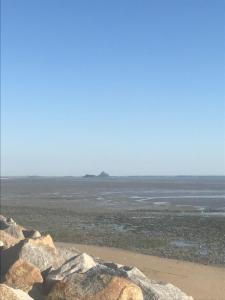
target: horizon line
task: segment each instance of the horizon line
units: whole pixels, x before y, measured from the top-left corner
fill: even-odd
[[[225,177],[225,174],[166,174],[151,174],[147,175],[110,175],[107,177],[103,177],[101,178],[120,177],[210,177],[208,176],[215,177]],[[71,177],[82,178],[86,175],[92,175],[95,177],[99,178],[99,176],[94,174],[86,174],[82,175],[0,175],[0,178],[15,177]]]

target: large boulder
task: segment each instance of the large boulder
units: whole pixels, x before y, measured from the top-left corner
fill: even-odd
[[[15,245],[8,249],[2,251],[2,274],[6,273],[12,264],[13,265],[19,258],[30,263],[39,268],[41,272],[51,267],[57,268],[64,262],[61,256],[58,255],[58,252],[54,245],[54,244],[50,235],[46,235],[36,239],[26,239],[21,241]]]
[[[26,292],[29,292],[32,288],[35,283],[42,283],[43,279],[40,270],[36,267],[28,262],[21,259],[19,259],[11,266],[7,273],[5,277],[5,283],[9,286],[20,289]]]
[[[13,236],[4,231],[5,230],[0,230],[0,241],[2,241],[2,245],[4,248],[8,248],[14,245],[20,241],[20,239],[16,238]]]
[[[106,286],[106,287],[93,296],[92,296],[88,299],[92,300],[143,300],[143,294],[140,288],[136,285],[124,278],[120,277],[113,277],[110,281]]]
[[[0,299],[3,300],[35,300],[28,295],[28,294],[23,291],[19,289],[14,289],[4,284],[0,284]]]
[[[85,253],[78,255],[71,258],[67,261],[59,268],[57,270],[53,270],[49,273],[47,277],[48,281],[53,281],[62,280],[69,275],[74,273],[76,272],[80,273],[84,273],[86,272],[97,265],[97,264],[93,258]]]
[[[141,289],[137,285],[126,279],[121,277],[114,276],[108,273],[102,272],[103,270],[95,267],[91,269],[87,272],[83,274],[79,273],[74,273],[67,276],[62,280],[56,281],[48,295],[46,300],[62,300],[60,299],[69,300],[75,299],[78,300],[143,300],[143,295]]]
[[[40,247],[45,246],[51,248],[54,252],[57,251],[52,238],[48,233],[48,235],[37,237],[39,238],[31,239],[26,240],[33,245],[42,246]]]
[[[74,257],[67,261],[59,268],[55,270],[51,270],[46,278],[46,291],[48,294],[48,300],[56,299],[72,300],[70,299],[85,300],[98,300],[105,299],[114,300],[130,299],[159,300],[192,300],[193,298],[188,296],[179,289],[171,284],[158,283],[149,279],[138,269],[134,267],[129,267],[109,262],[107,263],[99,261],[98,263],[91,257],[84,253]],[[122,292],[126,285],[126,289]],[[118,293],[114,292],[115,289]]]

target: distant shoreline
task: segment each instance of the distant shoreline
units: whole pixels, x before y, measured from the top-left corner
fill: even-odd
[[[220,178],[225,178],[225,174],[223,175],[111,175],[106,177],[94,176],[87,176],[83,175],[79,176],[73,175],[18,175],[0,176],[0,179],[5,179],[14,178],[12,179],[21,178],[33,179],[44,178],[64,178],[87,179],[85,180],[92,179],[90,180],[97,179],[99,180],[104,179],[102,180],[107,179],[134,178],[213,178],[211,177]]]

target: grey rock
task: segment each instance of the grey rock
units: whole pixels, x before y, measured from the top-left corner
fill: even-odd
[[[179,289],[171,284],[159,283],[149,279],[138,269],[134,267],[130,267],[110,262],[105,262],[99,259],[95,259],[85,253],[79,255],[75,249],[68,249],[65,247],[56,249],[54,244],[50,235],[42,236],[38,231],[32,230],[27,230],[20,226],[12,219],[0,215],[0,230],[4,231],[4,235],[10,234],[0,246],[8,242],[9,248],[2,247],[1,252],[1,280],[5,279],[7,272],[12,265],[19,259],[29,263],[37,267],[43,273],[45,292],[49,293],[46,299],[51,300],[105,300],[110,294],[110,300],[193,300],[193,297],[188,296]],[[0,285],[0,299],[21,300],[28,300],[32,299],[26,294],[29,298],[18,298],[24,295],[23,291],[11,289],[5,285]],[[39,282],[40,286],[34,286],[31,292],[35,295],[35,299],[44,299],[43,290],[43,285]],[[9,238],[17,239],[15,245]]]
[[[102,265],[97,265],[84,273],[75,272],[67,275],[61,280],[55,280],[53,283],[50,291],[47,298],[49,300],[58,300],[62,299],[66,300],[70,300],[74,299],[79,300],[101,300],[105,299],[116,300],[143,300],[143,294],[140,288],[135,284],[125,278],[117,276],[114,276],[114,271],[107,267]]]
[[[12,218],[8,218],[2,215],[0,215],[0,229],[4,229],[13,224],[16,224],[14,220]]]
[[[3,230],[12,236],[19,239],[24,239],[23,229],[24,231],[23,226],[22,228],[19,224],[18,226],[15,222],[15,224],[12,224],[7,228]]]
[[[155,281],[148,279],[140,270],[135,267],[129,267],[111,262],[104,262],[100,261],[96,263],[93,258],[90,258],[86,253],[72,258],[63,264],[61,267],[56,270],[51,270],[48,275],[46,280],[49,291],[57,282],[64,282],[73,290],[79,291],[79,295],[85,295],[88,290],[92,290],[93,295],[98,292],[106,286],[112,278],[118,278],[116,277],[127,279],[137,286],[142,290],[144,300],[192,300],[192,297],[188,296],[179,289],[171,284],[158,283]],[[105,285],[102,287],[102,281],[98,278],[104,278]],[[92,281],[93,286],[90,285]]]
[[[2,266],[1,264],[2,275],[4,275],[13,263],[20,258],[21,259],[26,261],[32,264],[37,267],[42,271],[44,271],[51,267],[57,268],[64,262],[63,258],[59,255],[57,250],[54,245],[50,236],[45,236],[47,237],[43,237],[36,239],[26,239],[21,241],[15,245],[7,249],[3,250],[1,254],[2,258],[1,260]]]
[[[125,271],[128,278],[142,289],[144,297],[145,300],[149,299],[154,300],[193,300],[193,298],[189,296],[188,296],[179,289],[171,284],[158,283],[147,278],[140,270],[135,267],[132,268],[126,267],[121,268]]]
[[[59,246],[58,245],[57,250],[59,254],[59,256],[61,256],[64,262],[65,262],[73,257],[78,255],[82,253],[79,252],[79,250],[72,248],[68,248]]]
[[[59,268],[58,269],[53,271],[48,275],[47,279],[52,281],[55,280],[63,280],[63,279],[71,274],[76,273],[81,273],[81,274],[86,272],[97,265],[93,258],[85,253],[84,253],[82,254],[81,254],[71,258],[67,261]]]
[[[16,224],[16,222],[11,218],[4,217],[3,215],[0,215],[0,229],[3,230],[12,236],[19,239],[24,239],[23,230],[24,228],[21,226]]]

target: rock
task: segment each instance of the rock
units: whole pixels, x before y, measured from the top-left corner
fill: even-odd
[[[121,270],[125,271],[128,278],[142,289],[144,297],[144,299],[165,300],[193,300],[193,298],[189,296],[188,296],[179,289],[171,284],[168,284],[158,283],[147,278],[140,270],[135,267],[131,268],[127,267],[122,267]]]
[[[62,263],[62,259],[59,258],[57,250],[54,245],[52,239],[50,235],[46,235],[36,239],[26,239],[23,243],[21,249],[19,253],[19,257],[31,263],[37,267],[42,271],[46,270],[50,267],[57,267]]]
[[[52,238],[48,233],[48,235],[37,237],[39,238],[32,239],[28,239],[29,242],[34,245],[46,246],[50,248],[54,251],[56,252],[57,251]]]
[[[189,296],[188,296],[179,289],[171,284],[165,284],[153,283],[149,288],[154,294],[154,299],[161,300],[193,300],[193,297]]]
[[[70,274],[77,272],[78,273],[84,273],[93,268],[97,265],[93,258],[85,253],[83,253],[74,257],[73,257],[64,263],[59,269],[54,272],[54,280],[61,280],[63,279]]]
[[[40,270],[38,268],[31,264],[21,259],[19,259],[11,266],[7,273],[5,277],[6,281],[4,282],[9,286],[20,289],[26,292],[29,292],[32,288],[35,283],[42,283],[43,281]]]
[[[16,238],[20,239],[24,239],[23,230],[25,229],[21,226],[16,224],[16,222],[11,218],[7,218],[1,215],[0,216],[0,230],[4,230],[7,233]]]
[[[95,293],[94,297],[90,297],[90,300],[106,300],[104,299],[113,300],[143,300],[143,295],[141,289],[136,285],[124,278],[118,277],[113,277],[112,279],[105,288],[96,294]]]
[[[2,215],[0,215],[0,230],[3,230],[12,236],[20,239],[29,238],[36,238],[41,237],[41,236],[40,232],[32,229],[30,230],[26,229],[23,227],[19,225],[17,225],[15,221],[11,218],[7,218]]]
[[[2,242],[2,246],[4,246],[4,248],[8,248],[14,245],[20,241],[20,239],[14,237],[9,234],[3,230],[0,230],[0,239]]]
[[[6,229],[7,227],[13,224],[16,224],[14,220],[12,218],[8,218],[2,215],[0,215],[0,229],[3,230],[1,229]]]
[[[97,265],[93,258],[85,253],[73,257],[64,263],[61,267],[56,270],[53,270],[48,276],[48,280],[54,281],[55,280],[62,280],[69,275],[76,272],[79,273],[84,273],[86,272]]]
[[[14,224],[10,225],[7,229],[6,227],[5,231],[6,232],[12,236],[19,239],[24,239],[23,230],[25,229],[21,226],[16,224]]]
[[[33,239],[41,237],[41,235],[39,231],[35,230],[23,230],[24,237],[27,238],[33,238]]]
[[[138,279],[141,280],[145,280],[147,278],[138,268],[134,267],[132,267],[122,266],[120,269],[125,271],[129,279],[134,280]]]
[[[0,284],[0,299],[3,300],[34,300],[28,294],[23,291],[18,289],[14,289],[4,284]]]
[[[76,299],[86,300],[101,299],[101,294],[106,287],[102,285],[101,281],[102,275],[105,281],[109,278],[122,278],[127,280],[137,286],[142,290],[143,299],[147,300],[151,299],[156,300],[190,300],[194,298],[188,296],[179,289],[170,284],[158,283],[147,278],[140,270],[135,267],[130,267],[108,262],[102,262],[96,263],[91,257],[92,262],[89,266],[87,256],[87,254],[83,254],[71,259],[62,265],[59,269],[50,271],[46,279],[46,287],[48,291],[53,287],[49,295],[50,299],[60,299],[61,296],[66,298],[64,299],[73,299],[73,297],[77,297]],[[86,294],[86,291],[92,291],[92,295]],[[99,294],[93,292],[99,289]],[[58,291],[62,289],[62,294]],[[65,286],[65,291],[63,291]],[[92,286],[90,282],[92,282]],[[108,289],[110,289],[109,285]]]
[[[11,265],[15,263],[16,260],[21,259],[26,261],[30,263],[39,268],[41,272],[51,267],[58,268],[64,261],[62,257],[58,255],[58,252],[53,243],[51,236],[47,235],[36,239],[26,239],[21,241],[15,245],[8,249],[2,251],[2,274],[6,273]]]
[[[125,278],[114,276],[104,271],[108,268],[102,268],[95,267],[84,273],[76,273],[70,274],[60,281],[56,281],[47,297],[47,300],[62,300],[60,299],[69,300],[75,299],[78,300],[143,300],[143,295],[141,289],[136,285],[130,281]]]
[[[114,269],[119,269],[125,266],[123,265],[112,262],[101,262],[100,260],[101,264],[102,264],[107,267]]]
[[[78,250],[76,249],[72,249],[70,248],[68,249],[64,247],[57,247],[57,250],[59,254],[59,256],[61,256],[64,262],[65,262],[73,257],[78,255],[80,254]]]
[[[23,292],[28,292],[34,299],[39,300],[45,299],[52,300],[161,300],[189,300],[193,299],[171,284],[158,283],[149,279],[138,269],[134,267],[129,267],[110,262],[105,262],[100,259],[95,259],[85,253],[78,255],[76,249],[56,248],[50,235],[42,236],[38,231],[25,229],[21,226],[17,225],[13,219],[0,215],[0,227],[1,281],[7,284],[0,284],[0,299],[9,300],[24,300],[33,299]]]
[[[84,253],[72,257],[68,260],[59,268],[55,270],[53,269],[49,270],[48,275],[47,273],[45,284],[46,290],[50,290],[52,286],[57,281],[61,281],[63,280],[71,274],[77,273],[81,273],[81,274],[86,272],[97,265],[93,258],[85,253]]]
[[[110,175],[103,171],[98,175],[98,177],[105,178],[111,177],[110,176]]]

